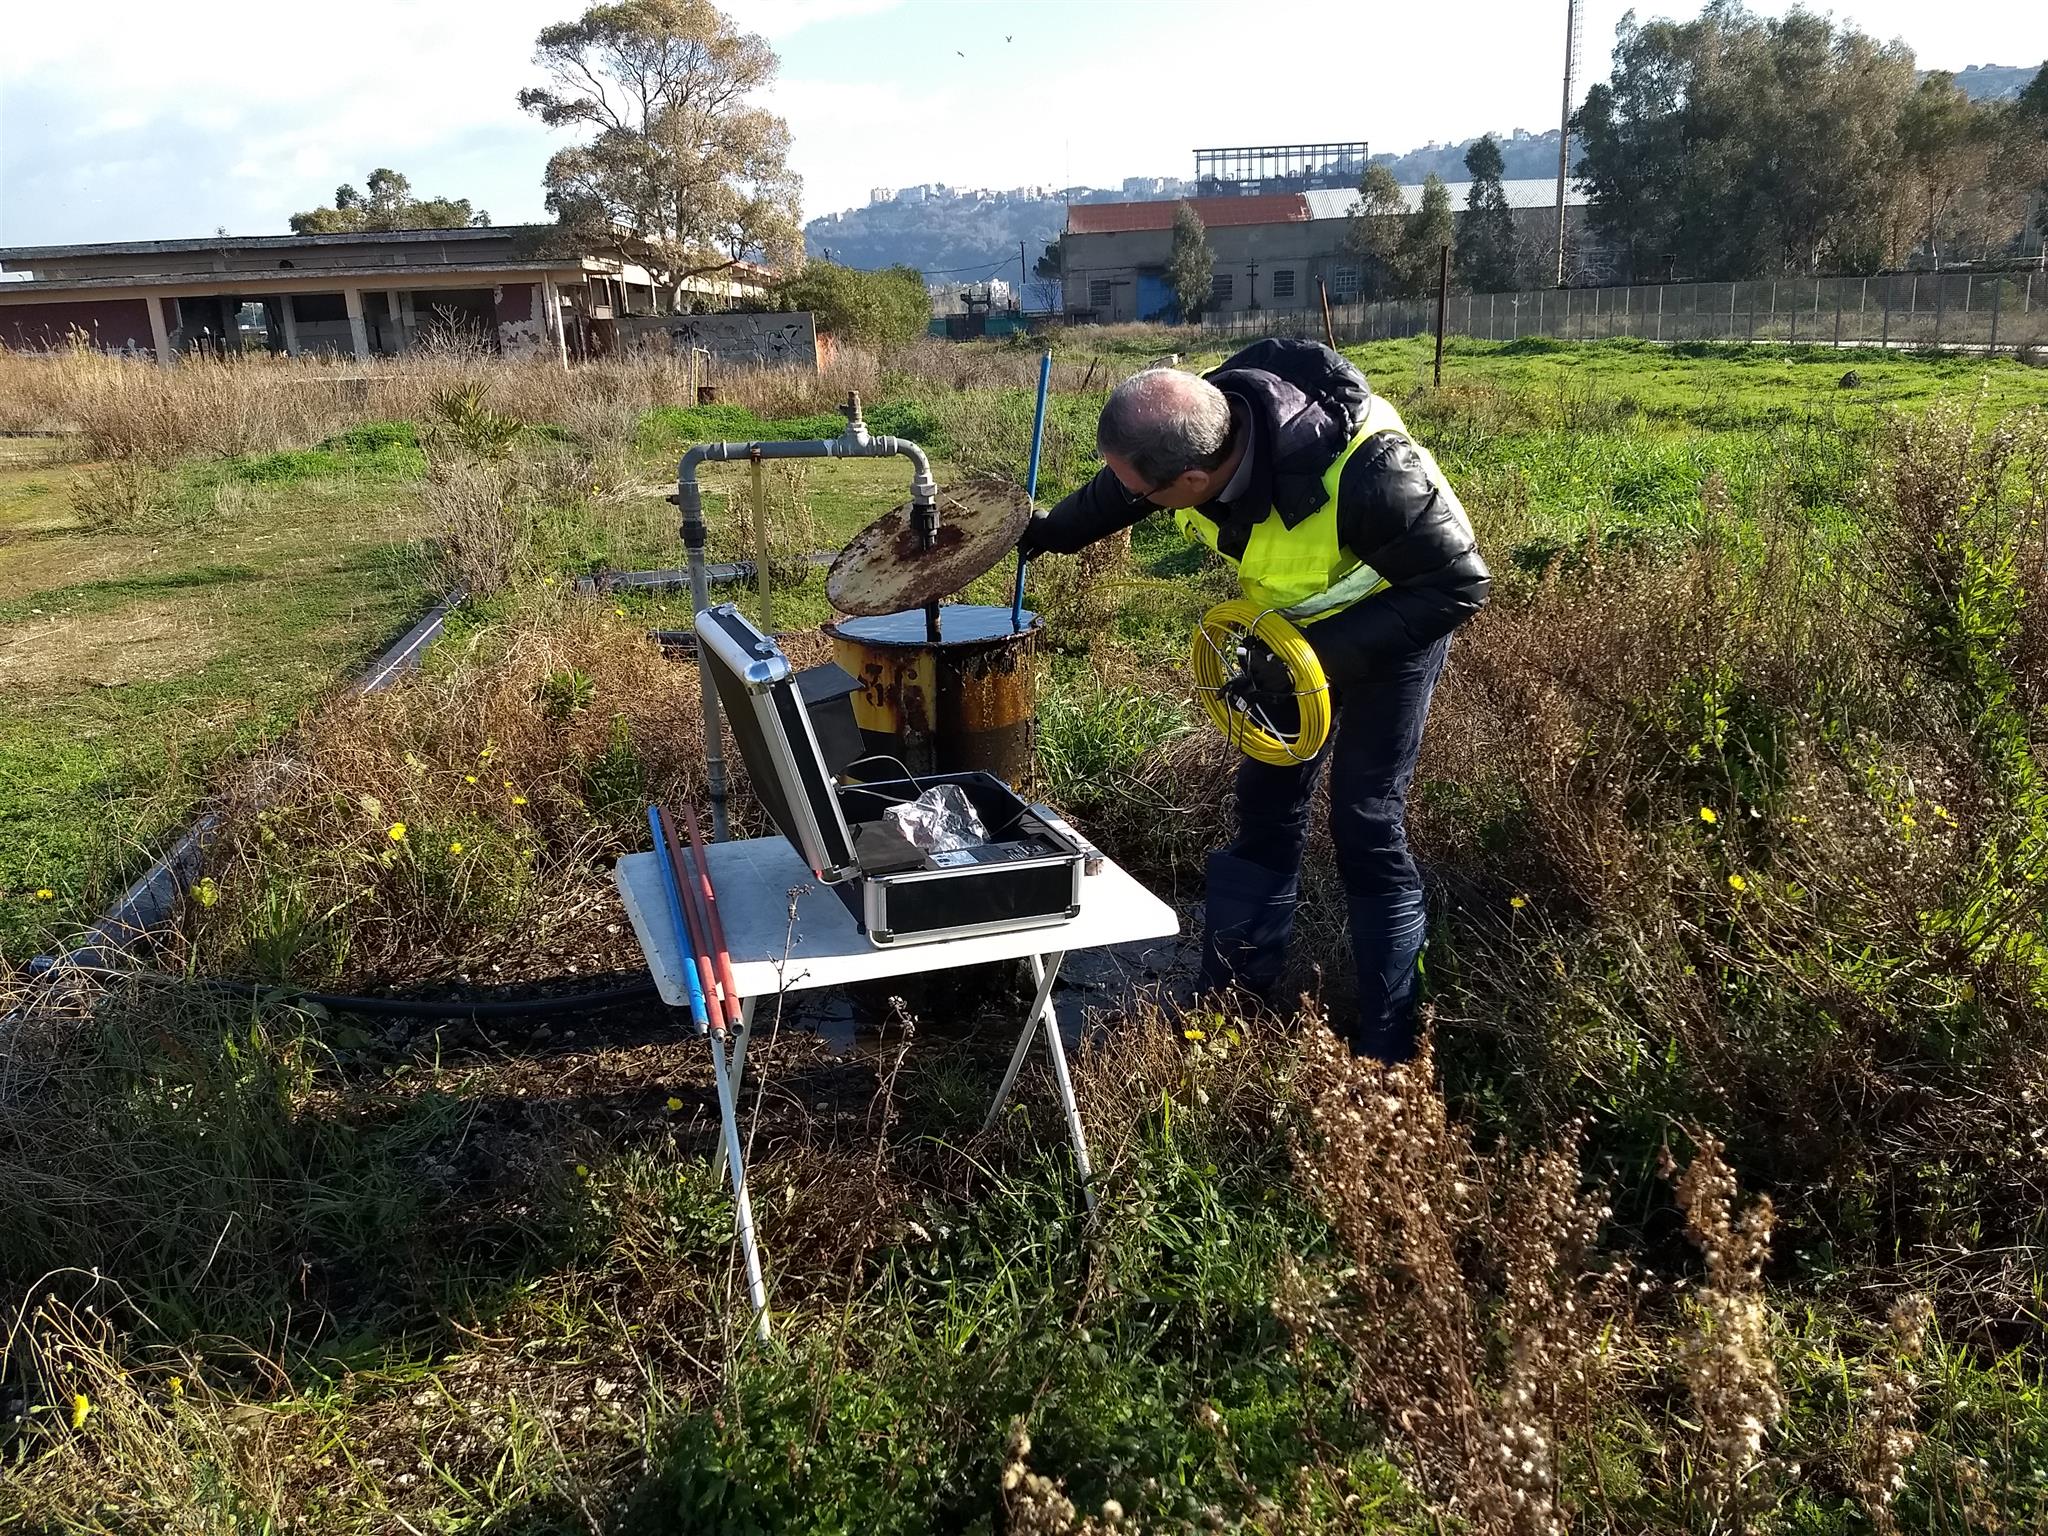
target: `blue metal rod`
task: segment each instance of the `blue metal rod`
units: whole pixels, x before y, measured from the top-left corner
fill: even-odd
[[[1027,498],[1035,498],[1040,461],[1053,353],[1049,348],[1042,355],[1037,391],[1032,442],[1027,481]]]
[[[653,852],[661,878],[677,946],[678,966],[683,974],[694,1024],[701,1033],[708,1030],[708,1012],[694,961],[694,945],[684,914],[681,894],[668,856],[668,837],[659,808],[650,804],[647,815],[653,842]]]
[[[1053,353],[1049,348],[1042,354],[1036,401],[1032,441],[1027,480],[1027,499],[1035,504],[1036,486],[1040,463],[1046,410]],[[1027,563],[1025,556],[1019,553],[1012,608],[1012,632],[1021,630]]]

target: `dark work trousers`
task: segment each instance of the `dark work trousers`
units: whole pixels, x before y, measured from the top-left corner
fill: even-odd
[[[1270,1000],[1280,978],[1291,936],[1313,795],[1326,764],[1331,764],[1331,830],[1349,909],[1349,923],[1358,975],[1359,1017],[1351,1029],[1335,1021],[1354,1052],[1393,1062],[1408,1060],[1416,1050],[1415,997],[1426,927],[1423,882],[1406,844],[1406,804],[1432,695],[1449,650],[1448,636],[1347,688],[1335,699],[1333,738],[1312,761],[1280,767],[1245,758],[1237,774],[1237,838],[1228,848],[1211,855],[1207,871],[1207,923],[1200,981],[1205,990],[1234,984]]]

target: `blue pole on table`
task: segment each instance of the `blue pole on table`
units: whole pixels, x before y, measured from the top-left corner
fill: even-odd
[[[1036,401],[1032,441],[1027,481],[1027,500],[1034,503],[1041,453],[1050,376],[1053,354],[1049,348],[1042,354]],[[1021,631],[1027,562],[1025,555],[1019,553],[1012,609],[1012,632]]]

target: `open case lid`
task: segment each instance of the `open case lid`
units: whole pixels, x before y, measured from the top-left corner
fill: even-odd
[[[776,646],[731,604],[722,604],[696,614],[700,650],[747,767],[753,790],[777,826],[822,882],[833,883],[859,873],[850,831],[806,704],[802,680]]]

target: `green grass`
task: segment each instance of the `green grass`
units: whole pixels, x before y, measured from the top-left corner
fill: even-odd
[[[17,547],[30,564],[15,566],[0,546],[0,640],[27,652],[23,671],[0,699],[0,959],[17,963],[48,949],[97,914],[189,816],[216,763],[285,730],[303,707],[408,625],[427,600],[424,562],[410,537],[417,512],[400,457],[419,457],[407,434],[371,427],[338,439],[340,458],[298,478],[259,478],[231,508],[139,538],[89,533],[77,525],[60,480],[14,480],[0,523],[37,531]],[[198,465],[187,473],[187,495],[234,468]],[[110,561],[115,569],[97,580],[63,581],[68,570]]]
[[[415,479],[426,471],[426,461],[412,422],[370,422],[331,438],[311,449],[249,455],[223,461],[217,473],[253,485],[288,486],[311,480],[347,475],[379,480]]]
[[[1015,997],[938,996],[896,1078],[894,1033],[837,1063],[791,1031],[754,1061],[769,1094],[752,1187],[769,1251],[779,1342],[749,1344],[716,1169],[704,1049],[659,1020],[558,1019],[550,1036],[372,1029],[321,1015],[160,1000],[108,1019],[10,1145],[26,1176],[0,1184],[0,1256],[23,1286],[56,1261],[117,1276],[147,1327],[120,1313],[99,1423],[69,1437],[52,1418],[0,1432],[22,1509],[84,1529],[176,1510],[195,1528],[287,1523],[265,1500],[324,1529],[554,1530],[1001,1531],[1011,1421],[1085,1514],[1114,1498],[1153,1529],[1438,1530],[1393,1429],[1359,1410],[1357,1364],[1329,1335],[1297,1336],[1277,1315],[1288,1267],[1335,1291],[1354,1260],[1298,1183],[1293,1041],[1227,1054],[1236,1027],[1129,1018],[1078,1069],[1105,1202],[1092,1229],[1079,1209],[1057,1110],[1037,1073],[990,1138],[968,1134],[1000,1071]],[[1901,1525],[1960,1536],[1971,1477],[2018,1530],[2041,1524],[2048,1427],[2038,1346],[2038,1213],[2025,1114],[2002,1114],[2000,1064],[2037,1046],[2013,997],[2048,973],[2023,922],[1992,959],[1958,958],[1955,932],[2022,896],[2041,817],[2009,656],[2017,566],[1976,571],[1904,691],[1866,698],[1820,646],[1775,697],[1705,594],[1680,594],[1713,622],[1613,606],[1593,650],[1571,650],[1572,602],[1624,604],[1586,574],[1677,570],[1716,534],[1741,569],[1760,528],[1851,540],[1881,412],[1979,385],[1985,413],[2030,400],[2037,375],[1943,359],[1519,345],[1455,348],[1441,396],[1416,391],[1427,350],[1401,342],[1357,351],[1456,480],[1501,578],[1492,679],[1457,705],[1477,728],[1416,790],[1416,819],[1443,887],[1428,976],[1443,1019],[1442,1080],[1475,1138],[1517,1154],[1584,1114],[1584,1177],[1615,1210],[1596,1258],[1634,1261],[1620,1373],[1558,1446],[1568,1518],[1576,1530],[1729,1529],[1698,1502],[1684,1349],[1700,1272],[1656,1157],[1701,1124],[1726,1128],[1741,1184],[1780,1202],[1765,1316],[1788,1407],[1753,1478],[1766,1528],[1830,1536],[1868,1528],[1849,1487],[1867,1372],[1886,1361],[1889,1300],[1940,1279],[1944,1320],[1919,1371]],[[38,536],[0,549],[0,628],[191,615],[212,639],[173,673],[7,701],[0,725],[2,912],[35,944],[182,815],[219,757],[272,736],[419,598],[406,519],[405,441],[371,441],[203,470],[240,486],[209,533],[92,542],[50,514],[58,471],[0,483],[0,521]],[[1217,575],[1161,518],[1134,529],[1131,566],[1080,592],[1047,560],[1038,591],[1060,612],[1039,708],[1040,752],[1055,798],[1087,804],[1141,856],[1171,818],[1126,792],[1192,717],[1178,658]],[[586,495],[566,478],[536,515],[537,579],[558,587],[589,566],[679,565],[665,481],[685,441],[836,432],[836,417],[774,423],[718,406],[643,421],[625,495]],[[1020,468],[1029,392],[947,395],[903,380],[870,409],[871,427],[919,437],[955,471]],[[535,822],[566,847],[614,836],[657,776],[624,733],[582,756]],[[906,464],[815,463],[800,496],[823,548],[904,497]],[[1975,861],[1902,839],[1899,806],[1960,779],[2013,803]],[[1654,626],[1686,654],[1591,725],[1545,713]],[[561,600],[522,580],[450,627],[446,663]],[[705,469],[714,559],[750,551],[745,467]],[[1468,1278],[1487,1381],[1516,1337],[1492,1250]],[[1048,495],[1089,472],[1094,393],[1055,406]],[[531,692],[548,731],[605,719],[603,691],[566,667]],[[1301,927],[1327,982],[1342,966],[1330,869],[1314,868]],[[152,1394],[154,1471],[112,1432],[121,1390]],[[777,594],[780,628],[824,617],[821,571]],[[615,597],[633,627],[686,623],[681,597]],[[61,1409],[85,1363],[59,1351],[33,1389]],[[1925,877],[1902,903],[1857,905],[1908,862]],[[65,557],[10,586],[8,557],[56,541]],[[437,861],[420,888],[445,906],[478,901]],[[1852,829],[1843,889],[1813,825]],[[417,817],[422,844],[488,833]],[[1185,813],[1222,804],[1222,783],[1187,783]],[[1008,561],[969,592],[1007,602]],[[560,439],[523,433],[513,453],[554,452]],[[1794,807],[1795,770],[1827,775]]]
[[[1663,345],[1632,339],[1579,343],[1537,337],[1498,343],[1451,337],[1445,350],[1444,381],[1447,388],[1496,387],[1524,395],[1535,405],[1602,399],[1660,422],[1716,429],[1772,426],[1832,414],[1864,415],[1889,406],[1919,407],[1960,391],[1980,394],[1988,413],[2048,400],[2048,375],[2009,356],[1987,359],[1967,354],[1800,346],[1681,343]],[[1147,339],[1096,347],[1082,329],[1055,343],[1070,362],[1100,354],[1119,373],[1153,356],[1179,349],[1185,367],[1212,368],[1239,345],[1163,329]],[[1342,349],[1382,391],[1398,397],[1428,386],[1432,375],[1433,337],[1344,345]],[[1840,379],[1853,368],[1862,386],[1843,390]]]

